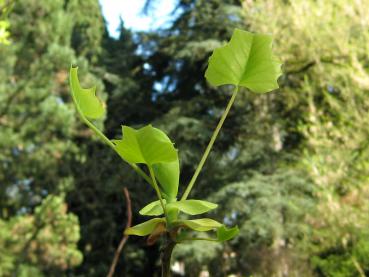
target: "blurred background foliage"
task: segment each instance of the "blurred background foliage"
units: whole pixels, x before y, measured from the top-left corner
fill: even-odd
[[[208,85],[203,77],[211,51],[228,40],[236,26],[254,32],[271,33],[275,38],[274,48],[284,65],[279,90],[265,95],[254,95],[245,90],[240,94],[192,194],[192,198],[203,198],[219,203],[220,207],[212,213],[213,217],[230,225],[237,224],[242,232],[235,240],[221,245],[208,243],[184,244],[177,247],[174,259],[177,265],[185,264],[185,276],[196,276],[207,271],[212,276],[369,276],[369,130],[369,0],[270,0],[266,1],[206,0],[176,0],[177,10],[169,27],[147,32],[134,32],[121,25],[119,38],[110,38],[97,0],[26,0],[9,2],[1,0],[0,37],[0,276],[105,276],[125,226],[125,206],[122,188],[127,187],[131,193],[135,224],[145,220],[137,211],[154,198],[156,194],[107,147],[101,144],[78,119],[69,94],[68,71],[71,62],[79,64],[82,83],[86,86],[97,84],[99,96],[107,103],[108,113],[105,119],[97,123],[110,138],[119,138],[121,123],[137,127],[150,123],[166,131],[176,144],[181,158],[181,191],[191,177],[230,94],[230,88],[226,87],[216,90]],[[147,246],[144,239],[131,237],[117,266],[116,276],[158,276],[158,246]],[[150,0],[144,8],[149,11],[155,0]]]
[[[9,22],[6,19],[6,17],[9,12],[11,8],[13,3],[9,1],[1,0],[0,1],[0,44],[9,44],[9,40],[8,39],[10,34],[9,34],[8,30],[9,26]]]

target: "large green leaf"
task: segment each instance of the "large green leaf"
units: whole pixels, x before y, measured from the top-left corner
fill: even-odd
[[[152,202],[147,205],[138,212],[142,215],[151,216],[158,216],[162,214],[163,214],[163,210],[161,206],[160,200],[158,200],[153,202]],[[167,202],[165,201],[167,200],[163,199],[164,204]]]
[[[206,218],[201,218],[203,219],[187,220],[178,220],[173,223],[180,226],[186,226],[191,229],[197,231],[202,231],[200,232],[212,230],[218,228],[222,226],[222,224],[212,219]]]
[[[179,161],[178,156],[175,161],[167,163],[158,163],[153,165],[153,167],[154,173],[160,184],[164,192],[166,198],[171,202],[175,200],[178,192],[179,180]]]
[[[78,111],[84,116],[91,119],[97,119],[103,117],[105,110],[103,104],[96,96],[96,87],[86,89],[81,87],[78,77],[78,67],[74,67],[72,66],[70,70],[70,85],[72,93],[72,96]]]
[[[162,218],[154,218],[137,225],[136,225],[125,230],[124,234],[126,235],[130,235],[145,236],[151,234],[159,223],[164,223],[166,219]]]
[[[170,203],[169,202],[168,207],[173,207],[187,214],[192,215],[196,215],[208,212],[209,211],[216,208],[218,205],[207,201],[199,200],[183,200],[181,201]]]
[[[231,228],[227,228],[223,225],[217,229],[217,239],[219,242],[223,242],[231,239],[235,237],[239,232],[239,230],[237,226]]]
[[[178,158],[178,154],[172,143],[165,133],[158,129],[149,125],[137,130],[127,126],[122,126],[123,137],[122,140],[114,140],[116,150],[123,159],[130,163],[142,163],[151,166],[158,163],[166,163],[176,161]]]
[[[260,93],[267,92],[278,88],[277,80],[281,73],[281,64],[274,56],[272,52],[272,36],[261,34],[255,34],[245,31],[236,28],[231,39],[226,45],[215,50],[209,60],[209,65],[205,74],[206,79],[214,86],[218,86],[228,84],[232,84],[236,86],[243,86],[248,88],[255,92]]]

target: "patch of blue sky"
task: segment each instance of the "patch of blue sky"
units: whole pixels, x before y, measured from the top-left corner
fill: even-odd
[[[119,30],[120,20],[122,19],[125,27],[135,31],[149,31],[165,27],[173,17],[172,13],[176,6],[177,0],[158,0],[154,1],[148,13],[144,15],[142,11],[145,4],[146,0],[99,0],[102,10],[103,15],[107,23],[109,34],[113,37],[119,37]]]

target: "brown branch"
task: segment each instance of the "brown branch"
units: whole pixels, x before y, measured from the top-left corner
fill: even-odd
[[[119,259],[120,254],[124,246],[128,239],[128,235],[124,235],[121,240],[118,247],[115,252],[114,258],[112,263],[108,274],[107,277],[113,277],[117,263]],[[127,213],[127,218],[126,229],[130,227],[131,227],[132,217],[132,213],[131,202],[129,192],[127,188],[125,187],[123,188],[125,199],[126,199]]]
[[[316,61],[311,61],[307,63],[301,67],[296,69],[289,70],[288,69],[287,74],[295,74],[303,72],[307,70],[315,65],[316,65]]]

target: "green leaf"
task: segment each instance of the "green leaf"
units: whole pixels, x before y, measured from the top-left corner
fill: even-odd
[[[142,163],[151,166],[154,164],[165,162],[172,162],[178,159],[178,154],[172,143],[165,133],[158,129],[149,125],[137,130],[127,126],[122,126],[123,137],[122,140],[112,140],[115,144],[115,148],[119,155],[125,160],[130,163]]]
[[[199,200],[184,200],[180,201],[171,203],[168,204],[168,207],[174,207],[183,212],[190,215],[196,215],[208,212],[209,211],[216,208],[218,205],[207,201]]]
[[[160,184],[164,192],[166,198],[171,202],[175,200],[178,193],[179,179],[179,160],[177,155],[177,159],[175,161],[168,163],[158,163],[154,165],[153,166],[154,173]]]
[[[149,220],[135,226],[129,228],[125,230],[124,234],[126,235],[130,235],[145,236],[150,234],[156,227],[159,223],[164,223],[166,219],[162,218],[154,218]]]
[[[272,52],[272,37],[269,35],[259,34],[255,34],[245,31],[236,28],[231,39],[226,45],[215,50],[209,60],[209,65],[205,74],[206,79],[214,86],[229,84],[246,87],[255,92],[260,93],[267,92],[278,88],[277,80],[281,73],[281,64],[274,56]]]
[[[219,242],[223,242],[229,240],[233,238],[237,235],[238,235],[239,231],[238,227],[236,226],[228,229],[223,225],[217,229],[217,238]]]
[[[142,215],[151,216],[158,216],[162,214],[163,214],[163,210],[161,206],[160,200],[158,200],[153,202],[152,202],[147,205],[138,212]],[[164,204],[167,202],[165,201],[167,200],[163,199]]]
[[[202,231],[200,232],[212,230],[218,228],[222,226],[222,224],[212,219],[206,218],[201,218],[203,219],[187,220],[178,220],[174,222],[174,224],[179,225],[187,226],[189,228],[196,231]]]
[[[70,70],[70,85],[73,99],[78,111],[84,116],[91,119],[97,119],[102,118],[105,112],[105,109],[102,102],[97,98],[96,93],[96,88],[95,86],[91,88],[85,89],[81,87],[78,77],[78,67],[74,67],[72,66]]]

